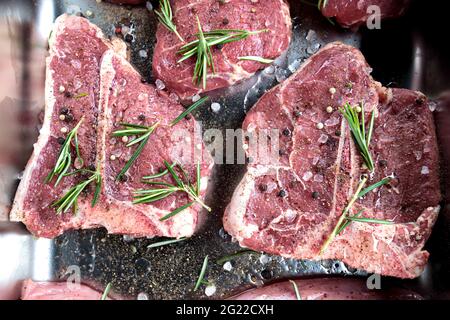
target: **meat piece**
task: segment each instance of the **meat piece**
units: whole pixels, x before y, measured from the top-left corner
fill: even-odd
[[[316,260],[325,259],[338,259],[353,267],[376,273],[404,278],[413,278],[421,275],[429,254],[422,250],[438,214],[440,196],[438,172],[438,152],[432,114],[427,106],[426,97],[417,92],[399,89],[387,90],[370,77],[370,69],[361,53],[355,48],[339,43],[331,43],[313,56],[290,78],[264,95],[251,110],[244,121],[243,128],[260,139],[271,129],[277,129],[280,153],[264,155],[248,147],[248,156],[253,159],[246,174],[237,188],[224,216],[224,228],[245,247],[291,258]],[[323,254],[319,254],[322,245],[331,233],[349,200],[356,190],[362,171],[362,158],[354,143],[346,122],[336,109],[347,102],[355,105],[361,101],[365,103],[366,119],[370,117],[369,111],[374,110],[378,113],[370,149],[375,163],[375,174],[367,185],[377,182],[389,175],[395,175],[391,183],[368,195],[354,205],[352,212],[364,211],[364,217],[394,221],[393,226],[352,222],[331,244]],[[331,106],[334,110],[329,114],[326,109]]]
[[[201,140],[201,131],[194,119],[184,120],[172,127],[169,123],[184,111],[183,107],[169,97],[165,92],[156,90],[154,86],[142,83],[140,74],[122,57],[109,50],[103,57],[101,71],[101,94],[100,103],[103,111],[100,122],[104,125],[99,128],[99,145],[103,146],[99,156],[104,184],[100,201],[105,207],[104,211],[95,210],[83,227],[93,227],[97,224],[105,226],[110,232],[140,236],[148,236],[155,235],[171,237],[187,237],[192,235],[200,224],[199,207],[192,206],[163,223],[159,219],[190,201],[186,193],[180,192],[151,204],[132,205],[132,192],[139,189],[147,189],[152,187],[141,182],[141,176],[157,174],[164,168],[164,161],[180,163],[189,176],[194,178],[197,161],[201,163],[201,197],[204,197],[213,163]],[[125,143],[119,139],[111,138],[112,132],[117,130],[119,123],[143,124],[149,127],[159,121],[157,128],[151,136],[135,165],[128,170],[125,181],[119,183],[115,181],[117,175],[134,152],[135,148],[125,148]],[[168,175],[165,182],[176,183]],[[111,215],[116,217],[111,219]]]
[[[103,294],[85,285],[81,285],[69,284],[65,282],[35,282],[31,280],[24,280],[22,288],[21,300],[100,300]],[[110,300],[109,296],[107,300]]]
[[[47,72],[47,104],[43,128],[16,195],[11,216],[12,220],[24,222],[29,230],[36,236],[52,238],[69,229],[83,229],[103,226],[111,233],[150,237],[155,236],[181,237],[192,235],[200,222],[198,208],[194,206],[163,222],[158,220],[178,206],[186,204],[188,199],[184,193],[178,193],[149,205],[132,205],[133,190],[150,187],[140,182],[142,176],[158,173],[164,161],[180,163],[192,178],[197,160],[202,162],[201,175],[203,179],[201,197],[205,192],[207,181],[213,162],[208,154],[203,155],[204,145],[194,134],[195,120],[184,120],[172,128],[167,124],[185,109],[153,86],[142,83],[141,77],[123,57],[112,49],[112,45],[104,40],[99,29],[82,18],[63,16],[57,20],[50,51]],[[84,120],[78,131],[80,151],[85,166],[99,167],[103,178],[99,201],[95,207],[91,207],[94,185],[79,197],[77,215],[70,212],[58,215],[51,204],[83,179],[80,175],[66,176],[56,188],[53,183],[45,185],[44,180],[54,165],[60,149],[57,138],[62,136],[61,127],[72,128],[84,115]],[[151,126],[156,120],[160,122],[137,160],[128,171],[124,181],[115,181],[116,176],[134,152],[137,147],[127,147],[121,138],[112,138],[112,131],[119,130],[121,122]],[[61,108],[66,108],[74,119],[70,122],[60,121]],[[84,92],[90,93],[85,98],[73,96]],[[66,91],[59,90],[62,85]]]
[[[266,65],[252,61],[240,61],[237,57],[246,56],[258,56],[271,59],[280,56],[288,47],[291,36],[291,21],[288,4],[283,0],[275,0],[255,1],[245,0],[225,1],[207,0],[203,1],[191,0],[177,0],[171,2],[176,26],[178,31],[187,43],[194,40],[197,32],[196,16],[198,16],[204,31],[219,29],[242,29],[252,31],[267,29],[270,31],[254,35],[242,40],[224,45],[222,49],[217,49],[212,50],[215,69],[215,74],[208,72],[207,88],[204,90],[192,82],[195,58],[191,58],[182,63],[176,63],[181,57],[177,52],[182,44],[176,35],[159,23],[157,34],[157,42],[153,59],[153,70],[155,78],[162,80],[169,89],[185,99],[199,93],[230,86],[241,80],[248,78]]]
[[[420,300],[423,298],[414,292],[408,290],[397,288],[378,290],[369,290],[365,280],[336,278],[324,278],[320,279],[315,279],[295,280],[300,296],[302,300]],[[293,284],[289,281],[285,281],[250,290],[231,298],[234,300],[298,300]]]
[[[77,177],[69,176],[63,179],[56,189],[53,184],[44,184],[45,179],[55,164],[61,147],[57,140],[65,136],[62,131],[70,131],[84,115],[84,119],[78,131],[80,150],[85,165],[96,165],[96,134],[98,107],[100,73],[99,75],[101,57],[106,50],[114,48],[113,43],[106,41],[100,29],[83,18],[73,16],[63,15],[57,19],[49,42],[50,46],[50,54],[47,59],[46,80],[46,101],[44,122],[37,142],[34,146],[34,151],[27,165],[17,192],[9,218],[14,221],[23,221],[31,232],[37,236],[48,237],[54,237],[67,229],[74,228],[80,225],[82,217],[70,214],[58,216],[50,205],[54,201],[61,196],[63,191],[77,183]],[[120,42],[115,42],[116,50],[125,56],[126,46]],[[65,121],[60,120],[60,114],[65,114]]]
[[[324,2],[321,11],[324,16],[330,18],[335,18],[340,25],[347,28],[356,28],[366,23],[366,22],[374,13],[378,13],[378,11],[373,11],[372,6],[378,6],[380,14],[380,19],[395,18],[403,15],[408,7],[410,0],[398,0],[394,1],[390,0],[329,0]]]

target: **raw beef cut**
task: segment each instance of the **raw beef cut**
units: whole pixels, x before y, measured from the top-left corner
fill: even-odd
[[[374,13],[372,6],[377,6],[379,9],[380,19],[395,18],[403,15],[408,7],[410,0],[333,0],[324,1],[321,11],[324,16],[330,18],[335,18],[336,20],[341,26],[349,28],[356,28],[364,24]]]
[[[353,267],[376,273],[404,278],[413,278],[420,275],[427,262],[428,252],[422,250],[438,214],[440,197],[438,170],[438,153],[433,119],[424,94],[402,89],[385,89],[371,78],[370,69],[361,53],[355,48],[339,43],[331,43],[313,56],[290,78],[264,95],[251,110],[244,121],[243,129],[261,138],[266,129],[279,129],[279,153],[268,161],[252,148],[247,148],[250,163],[247,172],[237,188],[224,216],[224,228],[245,247],[291,258],[316,260],[325,259],[338,259]],[[370,111],[375,110],[377,116],[370,146],[375,165],[375,174],[370,177],[370,185],[388,176],[394,177],[390,183],[356,202],[352,209],[353,215],[363,209],[364,217],[394,221],[393,225],[385,225],[353,222],[336,238],[321,256],[320,249],[333,230],[345,207],[354,193],[363,173],[361,156],[354,143],[346,122],[338,110],[345,102],[355,105],[363,101],[365,106],[366,120],[370,118]]]
[[[111,233],[150,237],[155,236],[180,237],[192,235],[200,223],[199,208],[193,206],[164,222],[159,219],[187,202],[188,198],[184,193],[179,192],[151,204],[132,205],[134,190],[152,187],[141,183],[142,176],[156,174],[164,165],[164,161],[181,163],[189,176],[193,178],[197,161],[201,162],[202,189],[199,196],[204,196],[207,185],[207,179],[213,162],[207,153],[203,154],[204,148],[202,141],[194,138],[195,120],[183,120],[174,127],[168,124],[185,109],[163,92],[157,91],[154,86],[143,83],[142,78],[125,59],[123,54],[118,54],[104,38],[100,30],[83,18],[63,16],[57,20],[51,43],[50,56],[48,60],[46,94],[46,110],[43,128],[16,195],[10,219],[24,222],[28,229],[36,236],[52,238],[69,229],[83,229],[103,226]],[[95,187],[91,184],[79,197],[77,213],[67,212],[59,215],[51,205],[72,187],[83,180],[79,175],[66,176],[56,188],[53,181],[45,185],[44,180],[54,165],[60,149],[58,142],[63,135],[61,128],[66,127],[70,130],[84,117],[78,132],[80,151],[85,166],[89,168],[99,168],[103,180],[98,204],[92,209],[91,202]],[[150,137],[139,157],[120,181],[116,179],[117,175],[134,152],[137,147],[127,147],[123,139],[112,137],[112,132],[121,129],[122,122],[149,126],[159,121],[159,126]],[[62,113],[66,115],[64,121],[59,117]]]
[[[37,282],[30,280],[24,280],[22,288],[21,300],[101,300],[102,293],[95,290],[85,285],[81,285],[69,284],[65,282]],[[109,296],[106,300],[110,300]]]
[[[365,279],[321,278],[295,280],[300,296],[301,300],[422,300],[421,296],[409,290],[393,288],[378,290],[368,290]],[[250,290],[231,298],[234,300],[298,300],[293,284],[289,281],[285,281]]]
[[[227,1],[205,0],[178,0],[171,1],[175,24],[180,35],[188,42],[194,40],[197,32],[196,16],[198,16],[204,31],[220,29],[241,29],[252,31],[268,29],[270,31],[251,36],[244,40],[226,44],[221,49],[215,48],[212,53],[216,73],[208,72],[207,88],[204,90],[192,82],[195,57],[180,63],[176,63],[181,57],[177,52],[182,44],[180,40],[175,34],[159,24],[157,32],[157,42],[154,53],[153,62],[154,77],[163,81],[169,89],[185,99],[201,92],[230,86],[239,81],[247,78],[266,65],[258,62],[237,60],[243,56],[258,56],[271,59],[278,57],[288,48],[291,36],[291,21],[288,4],[283,0],[267,0],[261,1],[241,0]]]

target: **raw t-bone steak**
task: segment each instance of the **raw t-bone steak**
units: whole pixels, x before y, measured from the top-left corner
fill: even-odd
[[[268,32],[256,34],[240,41],[226,44],[221,48],[214,47],[212,52],[216,74],[209,72],[206,90],[193,83],[192,79],[195,62],[195,57],[180,63],[176,63],[182,56],[177,53],[183,43],[175,34],[159,24],[157,32],[157,41],[153,58],[153,67],[154,77],[163,81],[169,89],[185,99],[199,93],[230,86],[241,80],[251,77],[258,70],[264,68],[264,64],[253,61],[240,61],[238,57],[249,56],[256,56],[273,59],[279,56],[288,48],[291,36],[291,19],[288,4],[283,0],[238,0],[228,1],[206,0],[171,0],[175,24],[179,33],[185,41],[189,42],[196,39],[195,35],[198,31],[196,20],[197,15],[204,31],[208,31],[220,29],[241,29],[251,31],[268,29]]]
[[[296,259],[338,259],[353,267],[376,273],[404,278],[413,278],[421,275],[429,254],[423,248],[438,214],[440,197],[438,171],[438,152],[432,114],[427,105],[426,97],[421,93],[400,89],[385,89],[371,78],[370,69],[361,53],[355,48],[339,43],[331,43],[313,56],[290,78],[264,95],[251,110],[244,121],[243,129],[254,134],[269,129],[279,129],[280,151],[271,163],[248,148],[249,156],[252,160],[244,177],[237,188],[224,216],[224,228],[245,247]],[[338,110],[345,102],[355,105],[362,101],[365,105],[366,119],[370,119],[370,111],[375,110],[377,115],[370,149],[375,163],[375,174],[370,177],[370,185],[388,176],[395,177],[390,183],[365,196],[352,207],[352,215],[363,209],[365,218],[394,221],[393,225],[387,225],[353,222],[331,242],[330,246],[320,255],[320,249],[331,233],[359,183],[363,165],[359,150],[355,146],[347,124]]]
[[[208,154],[202,162],[200,158],[204,149],[202,142],[195,142],[193,134],[196,125],[194,120],[184,120],[175,126],[169,126],[170,121],[183,111],[183,107],[153,86],[142,83],[141,77],[124,58],[125,48],[122,43],[118,43],[120,49],[114,50],[113,44],[105,39],[101,31],[83,18],[64,15],[57,19],[50,43],[50,55],[47,61],[46,96],[45,118],[41,132],[18,189],[11,214],[11,220],[22,221],[35,236],[52,238],[69,229],[83,229],[103,226],[111,233],[139,236],[158,236],[179,237],[192,235],[200,223],[199,208],[193,206],[181,213],[163,222],[159,220],[178,206],[186,204],[188,199],[184,193],[176,193],[163,200],[150,204],[132,205],[133,191],[147,186],[140,182],[142,176],[155,174],[164,166],[163,161],[180,163],[191,177],[195,177],[194,172],[197,159],[201,161],[202,190],[199,194],[204,195],[212,162]],[[84,166],[93,170],[99,167],[103,182],[99,201],[95,207],[91,206],[95,185],[91,184],[78,198],[78,211],[58,214],[52,204],[72,187],[86,179],[83,175],[76,174],[63,178],[56,187],[55,180],[45,184],[46,177],[53,168],[66,135],[82,119],[78,132],[78,142]],[[112,132],[121,129],[121,122],[149,126],[159,121],[159,126],[150,137],[141,154],[122,179],[116,180],[117,175],[134,152],[137,147],[127,147],[123,139],[112,137]],[[70,171],[79,169],[80,164],[74,161]],[[186,144],[191,135],[191,142]]]

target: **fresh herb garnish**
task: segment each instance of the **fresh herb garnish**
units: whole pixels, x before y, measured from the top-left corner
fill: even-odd
[[[319,10],[321,10],[327,5],[328,1],[329,0],[319,0],[317,5]]]
[[[363,196],[372,190],[386,184],[390,182],[391,178],[385,178],[375,184],[370,186],[363,190],[368,178],[367,177],[363,177],[358,186],[356,191],[347,205],[343,211],[335,227],[330,235],[324,243],[320,251],[320,254],[323,254],[329,245],[337,235],[341,233],[351,222],[371,223],[378,224],[393,224],[392,221],[373,219],[361,217],[362,213],[362,210],[353,216],[348,216],[348,212],[349,213],[354,203]]]
[[[88,179],[81,182],[73,187],[61,198],[53,203],[51,206],[57,208],[56,210],[57,214],[64,213],[68,211],[73,205],[74,209],[76,213],[78,197],[89,184],[94,183],[96,184],[96,187],[91,205],[93,207],[97,204],[99,197],[101,189],[102,183],[102,178],[99,169],[95,172],[90,170],[84,169],[80,169],[70,173],[64,175],[67,176],[79,173],[90,173],[91,175]]]
[[[158,16],[158,20],[170,31],[176,34],[176,35],[180,40],[180,41],[184,42],[184,40],[181,36],[177,31],[176,25],[173,22],[173,16],[171,7],[170,2],[169,0],[160,0],[159,3],[159,7],[160,7],[159,11],[157,10],[154,11],[157,16]]]
[[[77,131],[81,124],[84,118],[82,118],[78,123],[69,133],[62,146],[58,157],[55,166],[46,178],[44,183],[48,183],[56,176],[58,176],[55,186],[57,186],[62,179],[68,171],[72,163],[71,152],[72,140],[73,140],[77,157],[77,161],[78,159],[83,165],[83,161],[80,154],[77,135]]]
[[[193,112],[195,110],[210,98],[206,96],[205,96],[194,103],[190,106],[183,112],[174,120],[171,122],[171,126],[173,126],[180,122],[183,119],[189,114]]]
[[[197,39],[182,46],[178,53],[182,55],[182,58],[177,62],[181,62],[195,56],[197,58],[194,70],[193,78],[193,82],[198,85],[201,83],[204,90],[206,87],[208,68],[215,72],[213,59],[211,51],[211,47],[241,40],[247,38],[248,36],[267,31],[266,29],[257,31],[250,31],[235,29],[229,29],[215,30],[204,33],[198,17],[197,15],[197,22],[198,28]]]
[[[274,61],[273,59],[269,59],[257,56],[244,56],[242,57],[238,57],[239,60],[250,61],[254,61],[266,64],[269,64],[273,62]]]
[[[201,284],[204,283],[203,281],[206,271],[208,264],[208,254],[204,259],[200,273],[194,288],[194,291],[197,291]]]
[[[288,281],[292,284],[297,300],[302,300],[298,287],[295,281],[291,280]]]
[[[154,174],[154,175],[145,176],[141,179],[146,180],[150,180],[162,177],[168,174],[169,174],[169,170],[167,168],[159,173]],[[171,166],[173,169],[176,165],[176,163],[171,164]]]
[[[110,291],[112,287],[112,284],[110,283],[108,283],[101,297],[101,300],[106,300]]]
[[[223,257],[217,260],[216,263],[220,265],[224,264],[225,262],[230,261],[236,258],[246,254],[259,254],[259,252],[251,250],[242,250],[237,252]]]
[[[360,104],[361,112],[361,121],[358,114],[357,108],[352,107],[349,103],[346,103],[343,108],[340,108],[340,111],[348,122],[351,131],[356,144],[357,145],[361,155],[362,156],[367,167],[371,173],[374,169],[374,165],[369,149],[370,144],[373,130],[375,115],[375,111],[372,111],[371,118],[369,124],[368,132],[366,134],[365,123],[365,117],[364,104],[362,103]]]
[[[150,136],[155,130],[159,124],[158,122],[151,126],[145,126],[126,123],[121,123],[124,129],[113,132],[113,137],[122,137],[137,136],[137,138],[129,142],[125,147],[130,147],[138,143],[140,143],[136,150],[117,176],[115,180],[121,180],[125,174],[140,155],[148,141]]]
[[[147,246],[147,248],[155,248],[172,244],[177,243],[183,241],[187,239],[186,237],[184,237],[177,239],[173,239],[161,241],[159,242],[153,243]]]
[[[72,98],[77,99],[88,96],[88,93],[81,93],[76,95]]]
[[[134,199],[133,203],[136,204],[151,203],[165,198],[177,192],[185,192],[193,201],[186,204],[176,209],[159,220],[164,221],[176,215],[196,203],[200,204],[203,207],[210,212],[211,208],[206,205],[200,198],[200,183],[201,179],[200,170],[200,163],[197,163],[196,174],[196,185],[194,186],[190,181],[185,170],[178,164],[175,166],[171,165],[166,161],[163,162],[176,184],[172,184],[161,181],[147,181],[150,179],[144,179],[143,182],[150,185],[158,186],[160,188],[143,190],[138,190],[134,192]],[[181,177],[175,170],[177,167],[182,173]]]

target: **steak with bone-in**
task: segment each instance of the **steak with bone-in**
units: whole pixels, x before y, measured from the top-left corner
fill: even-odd
[[[263,63],[252,61],[240,61],[238,57],[249,56],[257,56],[269,59],[273,59],[281,55],[288,47],[291,36],[291,19],[288,4],[283,0],[267,0],[261,1],[241,0],[227,1],[205,0],[171,0],[174,21],[178,32],[186,42],[194,41],[198,30],[196,20],[197,15],[204,31],[208,31],[220,29],[241,29],[249,31],[254,31],[267,29],[269,31],[250,36],[246,39],[226,44],[221,48],[213,47],[212,52],[215,69],[214,75],[209,69],[206,90],[192,82],[195,62],[195,57],[180,63],[176,63],[182,56],[177,53],[183,44],[175,34],[159,24],[157,32],[157,41],[153,58],[153,69],[154,77],[163,81],[168,88],[179,95],[182,99],[186,99],[199,93],[230,86],[241,80],[251,77],[254,73],[265,66]]]
[[[438,215],[439,203],[438,153],[433,119],[424,94],[408,90],[384,88],[370,77],[370,68],[361,53],[355,48],[339,43],[331,43],[313,56],[290,78],[264,95],[251,110],[244,121],[243,129],[254,135],[263,134],[268,129],[279,129],[279,153],[269,162],[252,148],[248,148],[248,156],[252,160],[244,177],[238,186],[224,216],[224,227],[244,247],[292,258],[313,260],[338,259],[353,267],[376,273],[404,278],[419,277],[427,262],[428,254],[423,248]],[[363,212],[363,217],[394,222],[390,225],[356,222],[350,223],[321,255],[320,252],[354,193],[364,172],[362,158],[354,143],[347,124],[337,109],[347,103],[354,105],[364,101],[367,121],[373,109],[377,115],[370,149],[375,163],[375,174],[370,177],[370,184],[375,183],[388,176],[394,177],[388,185],[382,186],[355,203],[351,210],[352,215]]]
[[[173,128],[167,124],[183,111],[183,107],[153,86],[142,83],[140,76],[124,58],[125,52],[123,44],[118,42],[119,50],[113,50],[114,46],[104,38],[100,30],[83,18],[64,15],[57,19],[50,43],[50,55],[47,62],[46,99],[45,118],[41,132],[18,189],[11,214],[11,220],[22,221],[33,234],[40,237],[52,238],[69,229],[83,229],[103,226],[111,233],[139,236],[158,236],[179,237],[192,235],[200,223],[198,208],[192,207],[164,222],[159,220],[179,205],[187,203],[187,197],[177,193],[152,204],[132,205],[133,191],[150,187],[139,182],[142,176],[156,174],[164,165],[163,160],[180,163],[191,177],[195,177],[195,165],[198,158],[188,157],[189,150],[197,148],[200,156],[204,150],[202,142],[198,140],[193,148],[187,139],[194,134],[195,120],[183,120]],[[78,132],[78,142],[82,163],[73,160],[69,173],[81,167],[93,170],[99,168],[103,181],[99,200],[95,206],[90,205],[96,188],[92,183],[78,198],[78,208],[74,214],[72,210],[58,214],[53,204],[71,188],[87,179],[85,175],[77,174],[65,176],[56,187],[56,177],[49,183],[44,182],[55,164],[65,137],[82,119]],[[124,122],[141,125],[150,125],[159,120],[160,125],[150,137],[141,154],[121,180],[116,179],[119,172],[134,152],[136,147],[127,147],[120,137],[114,138],[111,132],[121,129],[120,123]],[[201,176],[207,178],[213,163],[207,153],[201,167]],[[201,196],[204,195],[207,179],[202,182]],[[180,131],[184,134],[183,140],[177,135]],[[72,149],[72,160],[77,155]]]

